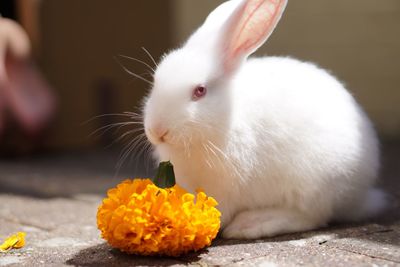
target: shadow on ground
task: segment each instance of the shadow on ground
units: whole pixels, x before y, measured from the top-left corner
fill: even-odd
[[[103,244],[84,249],[66,262],[67,265],[92,267],[109,266],[119,266],[123,267],[128,266],[168,266],[180,264],[188,264],[200,261],[200,255],[207,252],[207,250],[203,250],[196,253],[191,253],[182,257],[177,258],[167,257],[150,257],[130,255],[111,248],[105,243]]]

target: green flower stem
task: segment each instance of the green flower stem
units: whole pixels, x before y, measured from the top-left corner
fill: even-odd
[[[160,162],[155,178],[153,179],[153,183],[158,187],[163,189],[172,187],[176,184],[174,171],[172,163],[169,161],[165,161],[167,162]]]

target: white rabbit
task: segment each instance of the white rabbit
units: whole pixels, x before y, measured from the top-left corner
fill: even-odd
[[[325,71],[312,64],[288,58],[274,57],[247,59],[269,37],[281,16],[288,0],[231,0],[218,7],[182,47],[171,52],[163,58],[155,73],[153,87],[145,102],[144,111],[144,122],[146,135],[155,148],[155,154],[158,160],[169,160],[174,164],[177,182],[191,192],[200,187],[217,200],[222,214],[223,238],[256,238],[312,229],[323,226],[333,220],[358,220],[377,214],[385,206],[385,194],[373,187],[379,168],[379,149],[376,134],[371,123],[361,108],[338,80]]]

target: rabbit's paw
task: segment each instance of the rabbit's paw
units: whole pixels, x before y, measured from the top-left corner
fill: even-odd
[[[264,236],[260,227],[260,220],[265,220],[267,216],[266,211],[253,210],[255,211],[245,211],[238,214],[231,223],[230,222],[224,230],[223,229],[222,235],[224,238],[233,239],[254,239],[259,237]]]
[[[269,237],[281,234],[310,230],[315,228],[321,224],[319,224],[314,222],[302,214],[291,210],[269,209],[265,209],[263,210],[255,210],[245,211],[238,214],[231,223],[229,223],[222,233],[222,237],[230,239],[255,239],[263,237]]]

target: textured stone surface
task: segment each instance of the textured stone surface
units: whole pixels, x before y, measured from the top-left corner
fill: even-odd
[[[98,206],[107,188],[114,186],[129,173],[137,173],[142,176],[146,173],[133,170],[122,170],[120,175],[116,175],[113,166],[116,161],[112,154],[100,153],[77,155],[68,155],[21,161],[0,161],[0,239],[18,231],[25,231],[27,235],[27,245],[22,249],[0,254],[0,266],[171,266],[183,266],[187,265],[200,266],[299,266],[400,266],[400,143],[386,143],[384,154],[383,185],[393,196],[391,208],[384,215],[372,222],[349,225],[335,225],[315,231],[259,240],[243,241],[218,239],[208,249],[179,258],[138,257],[124,254],[111,248],[100,239],[95,217]]]

